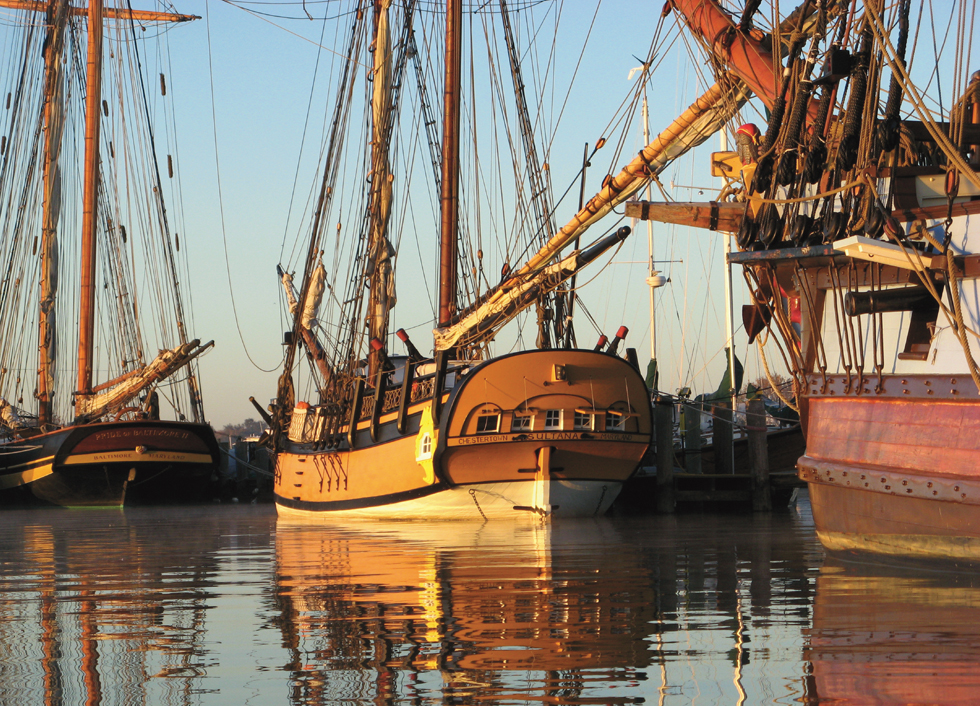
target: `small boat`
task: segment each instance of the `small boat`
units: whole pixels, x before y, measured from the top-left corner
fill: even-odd
[[[133,27],[187,21],[193,16],[110,7],[97,0],[82,9],[65,0],[42,3],[5,1],[12,20],[5,29],[18,61],[0,122],[3,137],[0,152],[0,253],[8,273],[0,291],[0,320],[3,328],[0,361],[0,503],[38,503],[71,506],[120,506],[135,494],[146,500],[200,499],[217,463],[218,449],[211,426],[205,423],[195,359],[213,345],[187,336],[181,289],[177,280],[179,237],[168,222],[160,166],[156,159],[147,94],[149,85],[142,63],[153,53]],[[175,420],[160,419],[161,398],[173,408]],[[166,95],[165,74],[160,73],[160,91]],[[168,157],[168,172],[173,178],[173,159]]]
[[[461,4],[453,0],[443,16],[415,4],[376,3],[371,11],[351,13],[326,155],[296,287],[289,267],[278,268],[294,326],[286,334],[286,358],[269,424],[269,442],[275,454],[275,497],[279,512],[285,516],[337,514],[389,518],[499,518],[528,514],[549,517],[600,515],[608,509],[650,445],[652,418],[649,396],[635,356],[622,357],[623,326],[611,342],[603,335],[595,348],[578,348],[572,329],[573,275],[620,243],[631,231],[624,226],[588,245],[577,245],[585,230],[641,185],[639,161],[617,176],[562,229],[554,228],[550,195],[522,92],[520,53],[512,41],[509,6],[471,11],[502,23],[516,88],[525,161],[518,186],[516,199],[537,218],[515,218],[531,232],[500,247],[535,253],[520,267],[504,266],[499,283],[491,284],[482,272],[484,252],[464,236],[473,226],[460,217],[461,204],[478,200],[479,184],[467,190],[460,178],[460,66]],[[426,202],[414,196],[397,199],[395,186],[415,184],[409,176],[400,181],[392,165],[398,140],[426,142],[426,134],[395,124],[409,84],[416,88],[411,100],[424,114],[439,210],[439,289],[432,355],[422,355],[403,328],[392,334],[390,322],[396,311],[411,318],[429,305],[415,297],[395,309],[394,276],[399,242],[421,226],[399,215]],[[430,38],[433,18],[445,23],[445,51],[434,58],[446,67],[442,140],[431,115],[427,62],[415,40],[416,31]],[[337,170],[352,95],[366,95],[369,139],[350,134],[367,174],[341,182]],[[491,343],[502,328],[530,307],[537,307],[537,348],[493,356]],[[353,187],[365,193],[354,199],[363,218],[355,238],[326,237],[325,223],[340,211],[340,189]],[[362,91],[351,83],[358,67],[367,67],[370,80]],[[348,282],[328,280],[324,260]],[[394,355],[392,345],[404,346],[406,355]],[[572,253],[560,257],[561,249],[575,243]]]
[[[734,233],[740,250],[729,259],[743,267],[752,297],[742,314],[748,337],[770,340],[768,358],[788,361],[807,445],[798,462],[799,476],[808,483],[817,535],[828,550],[961,561],[980,561],[980,393],[978,284],[980,280],[980,77],[966,68],[970,22],[951,23],[953,37],[939,38],[954,57],[918,47],[918,56],[955,71],[943,88],[954,87],[954,96],[938,96],[935,85],[919,85],[906,48],[917,23],[929,21],[922,6],[905,1],[886,6],[870,3],[807,3],[781,23],[782,60],[754,24],[759,3],[748,3],[742,17],[734,20],[712,0],[671,0],[688,31],[707,42],[719,81],[706,98],[733,84],[755,94],[771,118],[763,130],[748,122],[735,131],[737,151],[712,154],[712,173],[726,178],[725,196],[711,203],[633,203],[636,216]],[[951,17],[966,17],[970,11],[956,2]],[[943,109],[938,115],[924,101],[928,95]]]

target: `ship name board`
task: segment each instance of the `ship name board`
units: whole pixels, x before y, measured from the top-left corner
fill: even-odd
[[[526,432],[517,434],[489,434],[459,437],[449,441],[449,445],[474,445],[507,442],[536,441],[587,440],[604,441],[615,441],[630,442],[634,441],[634,434],[626,433],[579,432]]]
[[[153,430],[139,429],[123,430],[101,431],[90,437],[99,440],[126,438],[141,438],[151,437],[181,439],[185,439],[190,437],[190,433],[186,431],[169,429],[157,429]]]

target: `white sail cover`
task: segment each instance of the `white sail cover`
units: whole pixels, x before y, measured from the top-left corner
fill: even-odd
[[[317,266],[312,275],[304,304],[301,321],[301,325],[307,329],[312,329],[317,323],[317,317],[325,289],[326,273],[325,268],[321,261]]]
[[[108,390],[92,394],[75,394],[75,410],[77,418],[89,420],[116,413],[128,406],[144,389],[165,379],[184,366],[213,344],[213,341],[200,347],[200,340],[195,340],[171,350],[161,350],[156,358],[143,368],[133,373]]]
[[[312,329],[317,323],[317,318],[325,289],[326,273],[324,266],[321,261],[313,271],[302,312],[301,325],[307,329]],[[293,275],[283,272],[281,279],[287,298],[290,314],[295,316],[299,310],[299,304],[297,300],[297,295],[293,286]]]
[[[287,298],[290,314],[295,315],[298,310],[298,304],[293,285],[293,276],[287,272],[283,272],[281,279]]]
[[[22,426],[21,420],[15,408],[4,398],[0,396],[0,422],[9,429],[16,429]]]
[[[506,289],[500,288],[485,302],[453,325],[441,328],[436,328],[433,332],[436,350],[446,350],[453,347],[462,338],[471,332],[480,330],[481,323],[486,322],[492,330],[496,330],[537,299],[543,287],[546,291],[556,286],[580,269],[579,257],[580,251],[575,251],[559,262],[542,269],[534,275]]]

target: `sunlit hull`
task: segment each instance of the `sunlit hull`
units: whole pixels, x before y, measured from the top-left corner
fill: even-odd
[[[980,393],[970,374],[963,346],[939,309],[846,314],[843,296],[871,296],[885,284],[900,292],[915,275],[900,267],[872,264],[849,258],[827,246],[816,246],[807,253],[800,249],[765,252],[778,279],[802,272],[796,294],[801,297],[804,359],[825,365],[826,372],[808,371],[801,389],[801,416],[806,433],[806,453],[798,460],[799,477],[808,483],[818,537],[832,551],[980,562]],[[980,229],[980,201],[961,205],[968,215],[954,218],[951,230],[963,258],[973,258]],[[971,270],[957,280],[965,325],[976,331],[980,317],[976,304],[980,286],[977,271]],[[756,264],[755,253],[742,253],[743,264]],[[968,341],[973,360],[980,358],[975,339]],[[850,332],[864,326],[869,333],[863,340]],[[844,362],[864,357],[864,370]],[[872,367],[877,355],[879,371]]]
[[[93,507],[120,506],[137,496],[145,502],[200,500],[218,461],[218,449],[211,426],[182,422],[141,420],[102,423],[66,428],[0,446],[0,500],[6,504],[42,504],[72,507]]]
[[[588,351],[530,351],[496,359],[471,369],[444,399],[438,423],[431,419],[432,399],[408,407],[403,432],[397,432],[398,413],[381,414],[372,438],[370,419],[359,424],[354,446],[322,452],[316,443],[291,443],[277,455],[275,489],[279,512],[291,516],[313,516],[323,513],[382,518],[485,519],[531,514],[546,516],[590,516],[604,513],[616,498],[624,481],[635,471],[650,441],[651,415],[645,385],[636,370],[620,358]],[[619,429],[606,429],[608,409],[621,424]],[[564,366],[556,375],[566,379],[555,381],[555,366]],[[530,413],[532,422],[514,421]]]
[[[808,482],[816,529],[823,544],[831,550],[976,561],[980,561],[980,439],[975,432],[980,426],[980,403],[889,397],[888,391],[896,391],[901,379],[886,378],[882,395],[867,399],[810,399],[808,453],[799,461],[800,477]],[[902,389],[926,381],[908,376]]]

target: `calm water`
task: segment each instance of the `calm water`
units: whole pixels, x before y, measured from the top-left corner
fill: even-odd
[[[619,518],[555,523],[308,525],[278,521],[271,506],[227,506],[109,511],[6,511],[0,518],[0,704],[544,704],[977,703],[980,695],[980,576],[836,563],[823,557],[806,510],[769,516]]]

